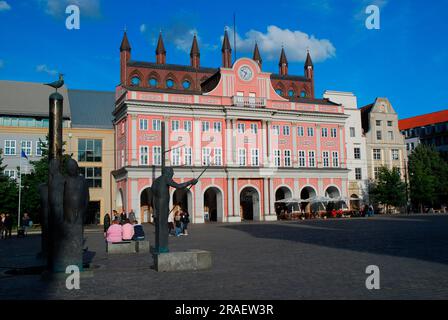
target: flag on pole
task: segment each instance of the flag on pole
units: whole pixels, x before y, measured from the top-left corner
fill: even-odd
[[[28,161],[28,158],[25,152],[22,150],[21,152],[21,156],[22,158],[26,158]]]

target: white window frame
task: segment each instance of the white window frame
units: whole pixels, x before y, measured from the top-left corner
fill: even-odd
[[[322,155],[322,159],[323,167],[327,168],[330,167],[330,162],[329,160],[330,156],[329,151],[323,151]]]
[[[15,180],[17,177],[17,173],[15,169],[5,169],[4,171],[4,175],[10,178],[11,179]]]
[[[303,137],[304,135],[304,128],[303,126],[299,126],[297,129],[298,135],[299,136]]]
[[[220,147],[215,147],[214,150],[214,163],[212,163],[216,166],[222,166],[222,148]]]
[[[222,133],[222,123],[220,122],[214,122],[214,132],[220,133],[221,131]]]
[[[17,153],[17,141],[15,140],[5,140],[4,143],[4,155],[7,156],[15,156]]]
[[[332,154],[332,166],[335,167],[340,167],[339,154],[337,151],[333,151]]]
[[[148,129],[148,120],[146,119],[139,119],[139,130],[142,131],[147,131]]]
[[[179,148],[173,148],[171,151],[171,165],[174,166],[180,166],[181,164],[181,149]]]
[[[254,123],[252,123],[251,126],[251,133],[254,134],[258,134],[258,124]]]
[[[161,165],[162,159],[162,150],[161,146],[153,146],[152,151],[153,149],[153,155],[152,159],[153,165]]]
[[[161,131],[161,120],[159,119],[153,119],[152,122],[152,130],[155,131]]]
[[[291,150],[286,149],[285,151],[284,149],[284,166],[286,167],[290,167],[292,166],[291,155]]]
[[[184,121],[183,122],[183,127],[185,132],[191,132],[192,130],[192,121],[188,120]]]
[[[310,137],[314,137],[314,128],[312,127],[307,127],[307,136]]]
[[[316,167],[316,164],[315,151],[308,151],[308,167],[312,167],[312,168]]]
[[[286,125],[284,126],[283,127],[283,135],[285,136],[289,136],[290,134],[290,126]]]
[[[360,160],[361,158],[361,148],[359,147],[355,147],[354,150],[354,159],[356,160]]]
[[[255,148],[251,149],[251,166],[257,167],[258,165],[259,167],[259,150],[258,148]]]
[[[272,128],[272,134],[277,136],[280,135],[280,126],[278,125],[273,125]]]
[[[237,125],[237,129],[238,133],[243,134],[245,133],[245,124],[243,123],[238,123]]]
[[[32,152],[32,141],[28,140],[22,140],[21,143],[21,150],[22,152],[23,150],[27,157],[33,155]],[[25,143],[25,147],[24,145]]]
[[[330,136],[333,138],[337,138],[337,128],[331,128],[330,131]]]
[[[184,147],[184,164],[187,166],[191,166],[192,164],[192,148],[190,147]]]
[[[140,154],[139,161],[140,165],[148,165],[149,163],[149,147],[147,146],[140,146],[139,151],[139,156]]]
[[[279,149],[275,149],[273,155],[274,153],[274,166],[277,167],[281,167],[281,151]]]
[[[238,151],[238,160],[239,166],[246,166],[246,149],[244,148],[239,148]]]
[[[328,137],[328,128],[322,128],[321,131],[322,137]]]
[[[381,149],[374,149],[372,150],[373,154],[373,160],[378,160],[376,161],[382,160]],[[379,152],[376,152],[377,151]]]
[[[352,137],[352,138],[356,137],[356,129],[355,127],[351,127],[349,128],[350,132],[350,137]]]
[[[398,161],[399,159],[399,150],[397,149],[392,149],[391,152],[391,157],[393,161]]]
[[[359,180],[358,181],[362,180],[362,168],[355,168],[355,180]]]
[[[306,167],[306,152],[304,150],[300,150],[299,149],[298,154],[299,167]]]
[[[207,147],[203,147],[202,150],[202,165],[205,166],[209,166],[211,163],[211,148]]]
[[[209,132],[210,130],[210,122],[208,121],[203,121],[201,122],[202,132]]]
[[[177,132],[180,131],[180,121],[178,120],[172,120],[171,123],[171,127],[173,132]]]

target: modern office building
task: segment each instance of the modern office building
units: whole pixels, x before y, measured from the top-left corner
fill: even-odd
[[[406,149],[409,154],[421,143],[434,146],[448,160],[448,110],[442,110],[442,111],[421,115],[405,119],[399,120],[399,129],[405,137]]]
[[[347,197],[349,185],[345,128],[347,117],[344,106],[326,99],[317,98],[314,94],[314,65],[308,52],[303,75],[289,75],[285,49],[280,48],[279,73],[273,73],[263,70],[261,54],[255,45],[253,58],[242,58],[232,62],[231,46],[226,31],[222,47],[222,65],[218,68],[203,68],[200,63],[199,44],[194,36],[190,53],[191,63],[187,66],[167,63],[167,54],[160,34],[156,52],[156,62],[132,61],[130,43],[125,32],[120,49],[120,84],[116,89],[116,104],[114,112],[116,155],[116,169],[113,173],[117,190],[116,207],[137,211],[144,222],[151,219],[151,183],[160,174],[161,158],[161,122],[166,123],[166,165],[173,166],[176,180],[180,182],[197,177],[207,168],[197,185],[187,190],[172,190],[171,204],[179,204],[190,212],[192,223],[208,221],[237,222],[243,220],[276,220],[275,201],[287,198],[309,199],[316,196]]]
[[[64,149],[66,153],[71,154],[78,163],[89,184],[90,197],[89,212],[86,218],[87,223],[98,223],[104,214],[113,208],[114,191],[111,187],[111,172],[114,167],[114,134],[111,114],[114,104],[114,92],[97,92],[78,90],[69,90],[64,86],[58,90],[64,96],[63,131]],[[48,98],[53,89],[40,83],[5,81],[0,81],[0,147],[3,151],[4,165],[6,165],[5,174],[16,180],[21,166],[23,173],[29,173],[33,167],[30,162],[41,159],[48,133],[48,113],[49,107]],[[28,159],[20,157],[23,150]]]

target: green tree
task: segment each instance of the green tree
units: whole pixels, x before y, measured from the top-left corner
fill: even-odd
[[[372,202],[376,204],[383,205],[385,208],[387,213],[389,213],[392,207],[398,207],[403,206],[406,202],[406,187],[405,183],[401,179],[400,169],[395,167],[390,170],[386,167],[380,167],[378,179],[370,183],[369,190],[369,196]]]
[[[423,144],[419,144],[409,157],[408,167],[409,173],[411,202],[423,212],[423,206],[435,207],[446,203],[448,196],[448,165],[433,146],[428,146]]]
[[[4,171],[6,167],[3,163],[3,151],[4,150],[0,149],[0,213],[10,213],[14,222],[17,216],[18,196],[18,187],[16,182],[9,177],[5,176]]]

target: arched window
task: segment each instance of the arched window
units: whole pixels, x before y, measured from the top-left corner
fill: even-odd
[[[275,90],[277,94],[281,96],[282,94],[283,96],[283,93],[282,89],[277,89]]]
[[[191,84],[189,80],[184,80],[182,84],[183,88],[185,89],[189,89],[191,86]]]
[[[288,92],[288,96],[291,97],[293,97],[295,94],[294,90],[290,89]]]
[[[155,77],[151,77],[148,81],[149,86],[155,88],[153,87],[157,87],[158,83],[158,81]]]
[[[171,79],[167,79],[166,82],[166,87],[169,88],[173,88],[174,86],[174,81]]]
[[[303,98],[307,97],[307,95],[306,91],[302,90],[300,96]]]
[[[140,84],[140,78],[137,76],[133,76],[131,79],[131,85],[134,86],[139,86]]]

